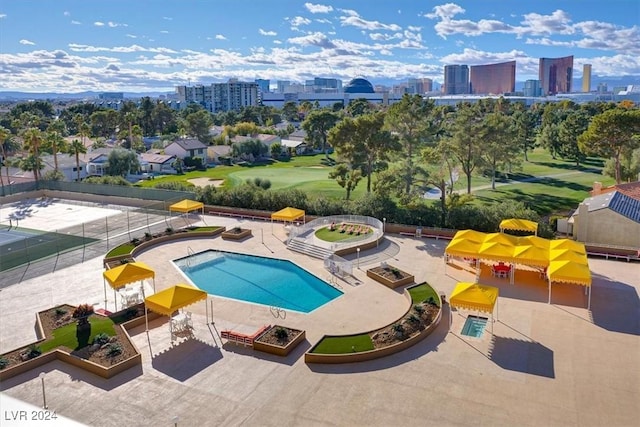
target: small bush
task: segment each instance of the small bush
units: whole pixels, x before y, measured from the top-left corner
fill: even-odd
[[[82,304],[75,308],[75,309],[72,315],[73,318],[79,318],[86,317],[94,313],[94,309],[92,305],[88,304]]]
[[[123,350],[121,345],[118,343],[113,343],[108,346],[107,353],[108,357],[114,357],[121,354]]]
[[[268,190],[271,186],[271,183],[269,179],[262,179],[259,186],[264,190]]]
[[[419,323],[420,321],[420,320],[416,315],[412,314],[408,317],[408,320],[413,323]]]
[[[419,305],[414,305],[413,310],[420,315],[425,311],[423,307]]]
[[[0,370],[6,368],[9,364],[9,360],[2,356],[0,356]]]
[[[152,238],[152,234],[148,232],[145,232],[144,237],[145,240],[151,240]]]
[[[32,359],[41,355],[42,353],[42,351],[40,347],[35,345],[36,344],[31,344],[33,345],[29,346],[27,356],[30,359]]]
[[[173,229],[172,227],[167,227],[165,230],[166,233],[168,234],[172,234],[174,230]]]
[[[398,323],[393,326],[394,333],[395,332],[399,334],[403,334],[404,333],[404,329],[403,325]]]
[[[277,327],[275,331],[275,336],[280,340],[284,340],[288,338],[288,331],[285,329],[281,327]]]
[[[66,310],[62,308],[56,308],[55,311],[55,315],[58,317],[60,317],[66,314],[67,314],[67,310]]]
[[[101,346],[108,343],[110,339],[110,337],[105,333],[100,333],[95,336],[93,342]]]

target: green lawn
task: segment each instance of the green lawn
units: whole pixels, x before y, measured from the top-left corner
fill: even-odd
[[[110,318],[101,316],[92,315],[89,319],[91,327],[84,331],[78,331],[76,322],[64,326],[54,330],[52,339],[43,342],[40,346],[43,353],[47,352],[61,346],[74,350],[80,349],[93,342],[94,337],[100,333],[104,333],[110,336],[115,336],[114,323]]]
[[[407,290],[411,296],[413,305],[424,301],[428,301],[431,296],[437,302],[439,297],[436,291],[427,283],[424,283],[408,289]]]
[[[373,342],[368,334],[362,334],[361,335],[334,337],[327,337],[320,341],[313,351],[313,353],[324,354],[341,354],[374,350]]]
[[[346,232],[340,232],[337,225],[334,231],[330,231],[329,227],[325,227],[318,229],[315,233],[315,237],[325,241],[332,242],[340,241],[345,240],[356,237],[356,234],[350,234]],[[368,227],[369,232],[372,230]]]

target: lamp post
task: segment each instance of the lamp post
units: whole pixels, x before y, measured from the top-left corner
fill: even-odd
[[[360,249],[358,246],[357,251],[357,268],[360,269],[359,260],[360,253]]]
[[[45,374],[46,373],[42,372],[39,374],[39,378],[41,379],[42,390],[43,400],[43,409],[48,409],[48,407],[46,401],[45,382]]]
[[[383,220],[383,234],[386,230],[386,217],[384,217]]]
[[[178,425],[179,417],[177,416],[173,416],[172,419],[173,424],[174,422],[174,427],[177,427]]]

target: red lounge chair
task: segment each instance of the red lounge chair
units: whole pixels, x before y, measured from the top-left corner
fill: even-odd
[[[263,333],[271,327],[271,325],[265,325],[259,329],[251,335],[244,334],[240,333],[230,330],[225,330],[221,331],[221,337],[225,339],[229,342],[239,345],[248,346],[246,345],[252,346],[255,339],[259,337]]]

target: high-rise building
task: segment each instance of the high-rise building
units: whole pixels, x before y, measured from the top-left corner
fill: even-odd
[[[312,80],[307,80],[305,83],[305,92],[310,93],[335,93],[339,92],[342,88],[342,81],[338,79],[330,78],[322,78],[316,77]]]
[[[582,87],[582,92],[587,93],[591,91],[591,77],[592,65],[590,64],[584,64],[583,66]]]
[[[258,91],[261,93],[269,93],[270,91],[270,80],[266,79],[256,79],[255,82],[256,83],[258,87]]]
[[[526,80],[524,84],[523,93],[524,97],[540,97],[542,94],[540,82],[539,80]]]
[[[502,63],[470,66],[470,93],[475,94],[502,94],[513,93],[515,89],[516,60]]]
[[[443,91],[445,95],[465,94],[469,94],[469,69],[467,65],[448,65],[444,67],[444,89]]]
[[[276,89],[278,93],[283,93],[287,92],[287,88],[291,85],[291,82],[287,80],[278,80],[276,83],[277,87]]]
[[[558,93],[570,93],[572,89],[573,63],[573,56],[558,58],[539,58],[539,79],[541,83],[542,91],[543,95],[554,95]]]
[[[406,92],[410,94],[418,94],[422,95],[428,92],[431,92],[432,88],[433,81],[428,78],[418,78],[414,79],[408,79],[407,88]]]
[[[229,111],[233,110],[237,111],[244,107],[258,105],[258,85],[254,82],[241,82],[236,79],[231,79],[226,83],[216,83],[206,86],[202,85],[190,86],[180,86],[176,87],[176,93],[179,101],[186,103],[197,103],[201,105],[210,112],[215,113],[221,111]]]

